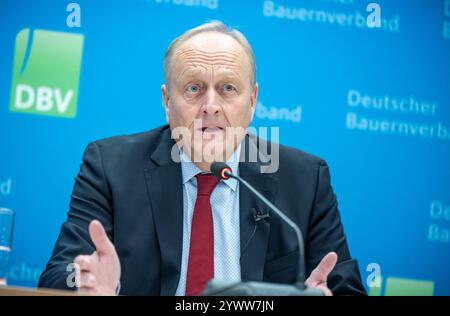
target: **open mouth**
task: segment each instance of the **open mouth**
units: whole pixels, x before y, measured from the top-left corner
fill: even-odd
[[[223,130],[223,128],[215,126],[204,126],[206,127],[202,127],[201,130],[204,133],[215,133],[219,132]]]

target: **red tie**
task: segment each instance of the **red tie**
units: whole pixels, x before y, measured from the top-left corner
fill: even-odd
[[[214,277],[214,237],[213,220],[210,201],[210,197],[212,192],[219,181],[216,177],[210,174],[197,174],[197,197],[194,210],[191,228],[191,234],[186,286],[186,295],[191,296],[200,294],[204,289],[208,281]]]

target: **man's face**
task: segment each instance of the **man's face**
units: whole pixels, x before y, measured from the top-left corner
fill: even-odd
[[[251,84],[252,73],[249,59],[241,45],[230,36],[215,32],[204,32],[196,35],[186,41],[174,52],[172,68],[170,72],[169,86],[162,85],[163,100],[165,107],[167,120],[173,132],[177,128],[183,127],[190,131],[190,140],[183,138],[183,148],[195,163],[193,155],[204,157],[205,151],[212,152],[216,156],[215,160],[226,160],[242,139],[244,135],[232,135],[230,127],[235,128],[247,129],[252,120],[258,91],[257,84],[253,88]],[[231,152],[226,150],[226,146],[232,147]]]

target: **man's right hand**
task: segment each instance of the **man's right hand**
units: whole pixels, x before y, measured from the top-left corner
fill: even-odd
[[[96,250],[90,255],[79,255],[74,259],[74,263],[79,266],[76,268],[80,291],[82,291],[92,295],[116,295],[116,290],[119,283],[121,271],[120,262],[114,246],[108,237],[102,225],[99,221],[95,220],[89,224],[89,231],[90,237],[95,246]]]

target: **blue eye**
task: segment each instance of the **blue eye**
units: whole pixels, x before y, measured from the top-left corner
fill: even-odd
[[[236,91],[236,88],[231,84],[225,84],[223,88],[225,92],[232,92]]]
[[[197,85],[191,85],[187,87],[187,92],[194,94],[198,93],[200,91],[200,87]]]

